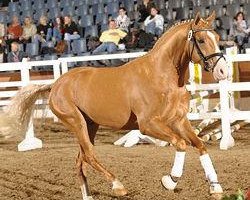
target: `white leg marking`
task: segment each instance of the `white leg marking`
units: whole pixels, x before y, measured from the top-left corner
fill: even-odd
[[[81,187],[82,195],[83,200],[93,200],[92,196],[88,196],[86,188],[87,187],[83,184]]]
[[[183,172],[184,163],[185,159],[185,156],[186,152],[179,152],[177,151],[175,155],[175,157],[174,164],[172,168],[171,175],[175,177],[181,177]]]
[[[200,156],[200,158],[201,164],[205,172],[206,178],[211,182],[218,182],[217,175],[214,168],[211,160],[208,154],[207,154]]]
[[[162,177],[162,183],[164,187],[170,190],[174,190],[177,185],[177,182],[174,182],[171,177],[172,176],[177,177],[179,177],[178,178],[182,176],[186,152],[176,152],[175,157],[174,164],[171,171],[171,176],[168,175]]]
[[[124,189],[124,187],[122,183],[118,180],[116,178],[116,180],[112,182],[113,185],[112,189]]]
[[[205,172],[206,176],[210,183],[210,193],[212,194],[219,193],[223,193],[222,187],[221,186],[218,182],[217,174],[216,173],[211,160],[208,154],[207,154],[200,156],[200,158],[201,164]]]

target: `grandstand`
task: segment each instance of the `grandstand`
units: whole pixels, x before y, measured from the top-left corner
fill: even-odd
[[[8,5],[0,10],[0,23],[7,25],[11,22],[12,16],[17,16],[23,24],[25,16],[30,16],[34,19],[35,25],[43,14],[49,18],[50,22],[54,21],[56,17],[61,16],[70,15],[78,26],[80,35],[81,36],[80,45],[73,44],[76,48],[72,49],[72,55],[75,54],[80,55],[88,51],[87,44],[88,37],[96,37],[100,36],[100,33],[107,28],[108,20],[111,18],[115,18],[118,14],[119,7],[122,6],[126,8],[127,13],[131,20],[131,25],[139,19],[138,5],[142,4],[142,0],[21,0],[17,1],[11,1],[7,3],[3,1],[2,4]],[[247,22],[250,22],[250,0],[168,0],[154,0],[154,2],[159,9],[161,14],[164,16],[165,30],[175,22],[185,20],[193,17],[195,13],[200,12],[203,17],[208,16],[212,11],[216,11],[216,16],[221,19],[223,29],[219,33],[221,36],[222,40],[227,41],[230,27],[232,26],[233,18],[237,12],[241,11],[245,14]],[[29,49],[25,51],[34,59],[38,60],[42,58],[48,59],[52,59],[56,57],[55,55],[51,56],[40,56],[38,48],[33,44],[28,44]],[[51,43],[46,44],[51,47]],[[245,46],[248,47],[249,43]]]

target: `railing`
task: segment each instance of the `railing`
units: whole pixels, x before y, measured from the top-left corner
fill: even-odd
[[[31,83],[38,84],[48,84],[54,82],[62,74],[67,72],[69,68],[68,63],[72,62],[89,61],[94,60],[117,59],[129,59],[134,58],[145,55],[147,52],[142,52],[138,53],[115,54],[103,55],[86,56],[78,57],[73,57],[59,58],[58,60],[40,61],[23,62],[17,63],[12,63],[0,64],[0,71],[3,72],[17,70],[21,71],[21,81],[4,82],[0,82],[0,88],[5,87],[22,87],[27,85]],[[250,120],[250,111],[231,111],[229,108],[229,102],[228,91],[243,91],[250,90],[250,82],[238,83],[232,83],[229,81],[220,81],[220,83],[210,84],[196,84],[192,83],[186,87],[190,91],[201,91],[216,90],[220,91],[220,96],[221,112],[191,113],[188,114],[188,118],[191,120],[203,119],[208,118],[221,118],[222,122],[222,134],[223,136],[220,145],[220,149],[227,149],[235,144],[231,135],[230,124],[230,120]],[[37,66],[47,66],[45,65],[53,66],[53,79],[45,80],[30,80],[30,71],[32,67]],[[233,62],[250,61],[249,55],[245,55],[227,56],[227,59],[230,66]],[[0,93],[0,97],[11,97],[15,95],[17,91],[4,91]],[[0,101],[0,105],[7,105],[9,101],[4,100]]]

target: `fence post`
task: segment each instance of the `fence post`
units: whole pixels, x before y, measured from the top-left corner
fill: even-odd
[[[68,65],[67,61],[65,61],[61,60],[62,74],[66,73],[67,71],[68,73]]]
[[[231,83],[227,80],[223,80],[219,82],[220,90],[220,96],[221,114],[222,132],[222,138],[220,142],[220,149],[225,150],[226,150],[231,147],[234,146],[234,140],[231,134],[230,119],[231,118],[230,115],[229,100],[228,85]]]
[[[58,62],[54,63],[53,68],[53,72],[54,80],[55,80],[59,78],[61,74],[60,69],[60,61],[56,61]]]
[[[235,82],[234,81],[238,82],[238,76],[239,76],[237,72],[237,67],[234,62],[233,60],[234,58],[237,54],[237,48],[236,46],[232,46],[234,47],[226,48],[227,61],[228,69],[229,74],[228,77],[231,82]],[[230,91],[230,108],[233,110],[235,110],[235,98],[239,99],[239,92],[236,92]]]
[[[42,148],[42,141],[34,136],[33,119],[32,117],[30,121],[28,127],[29,127],[26,133],[25,139],[20,143],[18,145],[18,151],[25,151],[34,149],[38,148]],[[27,86],[28,85],[30,80],[29,71],[30,67],[29,67],[26,66],[21,69],[21,81],[23,82],[23,86]]]

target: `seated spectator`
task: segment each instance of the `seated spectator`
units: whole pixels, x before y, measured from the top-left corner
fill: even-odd
[[[19,39],[20,41],[25,44],[28,43],[33,42],[31,41],[35,38],[33,38],[37,32],[37,28],[36,27],[33,23],[31,17],[25,17],[24,21],[23,30],[22,36]]]
[[[144,22],[149,15],[150,15],[150,11],[152,7],[155,7],[155,3],[151,0],[143,0],[142,4],[140,6],[139,4],[138,10],[140,14],[140,17],[139,22]]]
[[[127,50],[134,49],[138,47],[138,40],[140,31],[136,27],[132,27],[130,31],[124,39],[125,45]]]
[[[107,51],[109,53],[113,53],[117,51],[118,49],[118,45],[120,40],[124,38],[127,34],[127,33],[117,28],[116,22],[114,20],[110,20],[109,23],[109,29],[103,32],[102,33],[99,39],[102,43],[102,44],[97,47],[93,52],[93,54],[98,54],[98,53]]]
[[[56,17],[55,22],[53,28],[53,35],[52,39],[54,43],[55,41],[55,43],[61,41],[62,39],[63,33],[64,35],[63,19],[62,17]]]
[[[20,37],[22,36],[23,30],[22,26],[20,25],[19,20],[17,16],[13,16],[12,18],[12,22],[11,23],[8,27],[7,30],[7,38],[6,43],[10,46],[11,43],[15,41],[18,42]]]
[[[6,33],[6,26],[2,23],[0,23],[0,50],[1,48],[0,52],[2,60],[4,60],[4,55],[6,47],[6,43],[5,39]]]
[[[39,20],[39,23],[37,27],[37,34],[35,34],[34,38],[34,42],[41,42],[43,43],[49,41],[52,37],[52,27],[49,25],[47,17],[43,16],[41,16]]]
[[[0,39],[0,63],[3,63],[5,60],[5,48],[2,44],[3,40]]]
[[[146,19],[144,22],[145,27],[145,31],[146,33],[150,33],[158,37],[163,33],[163,31],[164,19],[162,15],[158,14],[158,10],[154,7],[151,8],[151,13]]]
[[[119,14],[115,20],[115,21],[117,25],[117,27],[123,31],[129,32],[130,19],[127,15],[126,13],[126,9],[124,7],[120,7],[119,10]]]
[[[19,43],[16,42],[12,42],[11,45],[11,52],[8,53],[7,61],[10,62],[20,62],[24,59],[22,58],[26,58],[28,57],[27,54],[19,49]]]
[[[229,34],[234,40],[238,45],[240,52],[242,52],[244,48],[244,44],[248,42],[249,33],[250,31],[247,26],[247,24],[245,20],[244,15],[242,12],[238,12],[235,17],[234,20],[232,27],[230,29],[230,34]]]
[[[4,38],[6,35],[7,30],[6,32],[6,26],[2,23],[0,21],[0,39],[4,39]]]
[[[64,19],[64,40],[67,41],[68,49],[68,53],[70,53],[70,45],[71,47],[70,43],[72,40],[79,39],[80,37],[79,33],[78,32],[78,28],[76,24],[72,19],[70,16],[65,16]]]

